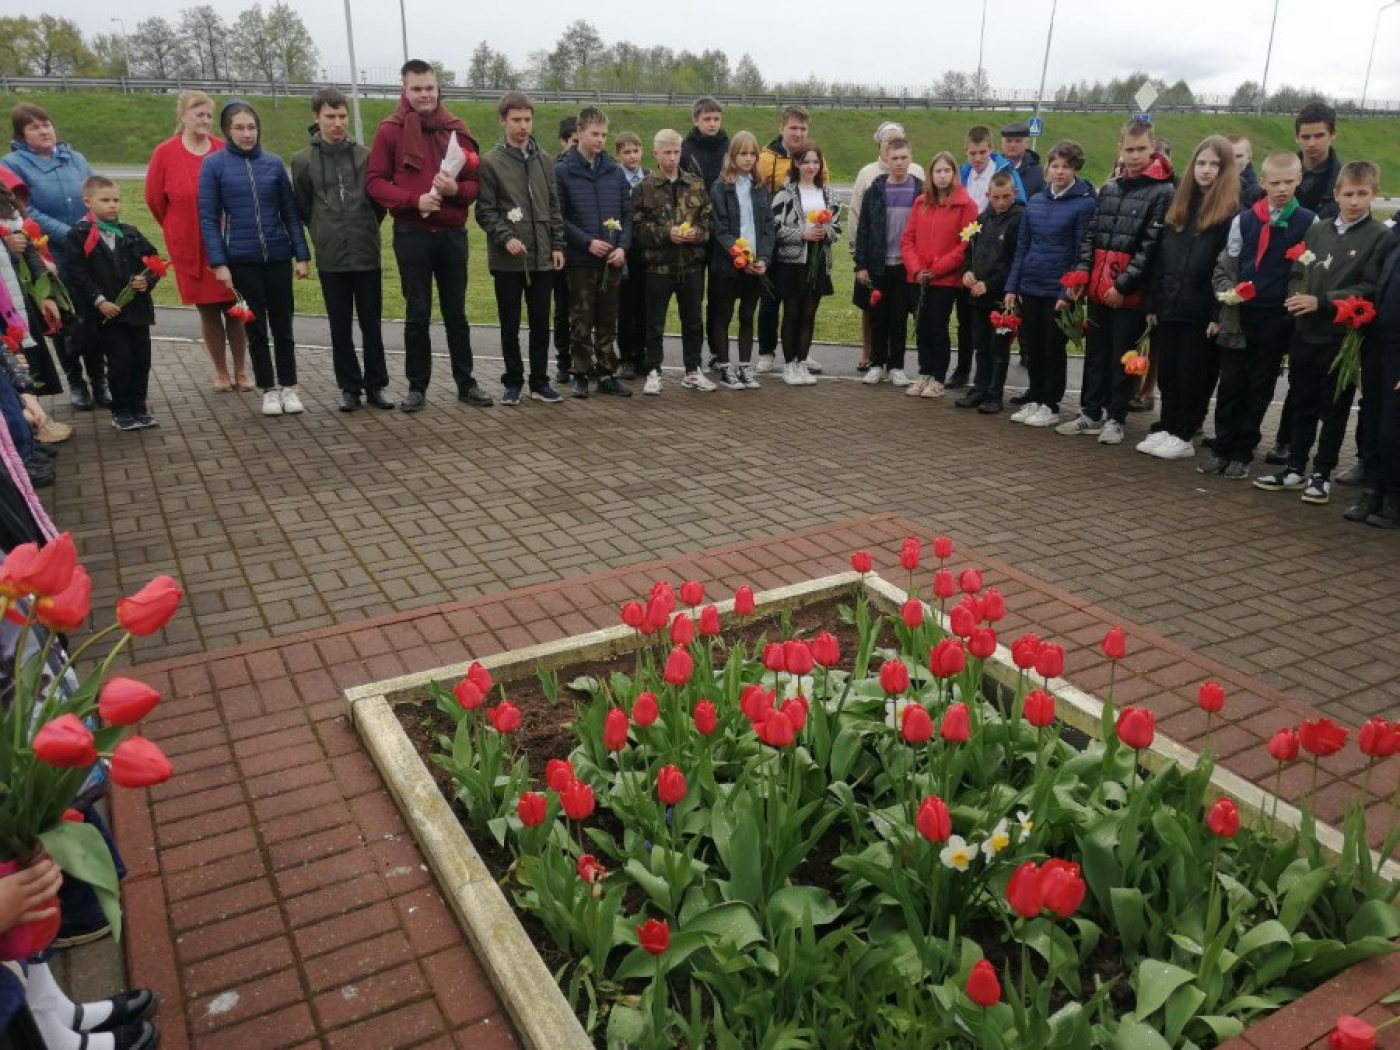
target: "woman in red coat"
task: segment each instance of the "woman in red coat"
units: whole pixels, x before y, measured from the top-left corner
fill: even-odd
[[[924,192],[916,199],[901,239],[901,252],[909,284],[919,285],[916,331],[920,375],[905,391],[910,396],[941,397],[951,353],[949,322],[956,299],[969,234],[966,229],[978,220],[978,207],[959,182],[955,157],[943,151],[931,160]]]
[[[223,312],[234,302],[226,285],[213,278],[199,229],[197,202],[199,172],[204,157],[224,147],[223,141],[211,135],[214,106],[212,98],[199,91],[182,91],[177,108],[179,127],[175,135],[158,146],[150,159],[145,185],[145,203],[163,229],[167,252],[175,273],[177,287],[183,304],[196,306],[200,314],[202,335],[216,373],[214,389],[225,393],[236,383],[239,390],[249,391],[254,388],[246,372],[247,337],[242,323]],[[231,383],[225,350],[232,350],[234,377]]]

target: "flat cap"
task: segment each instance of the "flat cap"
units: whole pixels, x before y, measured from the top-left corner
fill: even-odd
[[[1005,137],[1029,137],[1031,133],[1029,125],[1025,121],[1017,120],[1009,123],[1001,128],[1000,134]]]

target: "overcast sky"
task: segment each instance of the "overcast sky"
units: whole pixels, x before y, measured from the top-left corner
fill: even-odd
[[[808,76],[916,87],[929,84],[947,69],[974,70],[983,5],[976,0],[892,0],[872,8],[821,1],[803,6],[748,0],[709,0],[696,4],[627,2],[596,4],[586,16],[606,40],[693,50],[722,48],[734,63],[748,51],[769,80],[801,79]],[[1047,88],[1078,79],[1108,79],[1141,68],[1172,81],[1183,77],[1198,94],[1228,94],[1244,79],[1261,79],[1273,6],[1270,0],[1156,0],[1134,3],[1060,0],[1056,17]],[[1380,0],[1281,0],[1268,85],[1313,86],[1331,96],[1360,97]],[[524,3],[445,3],[440,0],[405,0],[410,53],[464,72],[472,50],[483,39],[522,66],[531,50],[552,47],[566,25],[584,14],[576,0],[528,0]],[[1035,90],[1039,79],[1052,0],[987,0],[986,66],[993,88]],[[358,64],[374,78],[395,72],[402,58],[398,3],[391,0],[351,0]],[[320,46],[323,67],[348,69],[343,0],[292,0]],[[1399,3],[1382,15],[1369,98],[1400,101],[1400,7]],[[60,0],[48,10],[76,18],[88,33],[111,30],[112,6],[106,0]],[[152,15],[170,16],[186,4],[157,0],[126,0],[119,9],[128,29]],[[241,0],[208,0],[230,20],[248,3]],[[824,20],[802,12],[832,12]],[[896,22],[907,29],[900,36],[891,31]]]

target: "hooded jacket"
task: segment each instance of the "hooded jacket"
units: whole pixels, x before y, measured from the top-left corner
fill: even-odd
[[[591,164],[584,159],[580,150],[572,149],[557,160],[555,173],[566,244],[566,266],[601,270],[606,262],[587,251],[591,240],[603,240],[626,250],[633,245],[633,201],[631,188],[621,167],[604,150],[598,153]],[[621,228],[610,231],[604,224],[614,219]]]
[[[988,205],[977,219],[981,228],[972,238],[968,245],[963,269],[985,285],[987,290],[984,296],[999,300],[1003,295],[1013,262],[1021,224],[1025,213],[1025,204],[1014,200],[1011,207],[1002,213],[997,213]]]
[[[1156,262],[1152,269],[1145,304],[1147,312],[1156,314],[1160,320],[1205,325],[1218,319],[1221,305],[1215,294],[1213,276],[1218,255],[1225,249],[1233,215],[1204,230],[1198,229],[1199,196],[1187,216],[1185,227],[1179,231],[1167,226],[1163,227]]]
[[[1093,186],[1085,179],[1077,178],[1062,195],[1055,197],[1048,188],[1031,197],[1019,227],[1015,257],[1004,289],[1008,292],[1042,298],[1062,298],[1065,294],[1060,279],[1076,265],[1079,248],[1096,207],[1097,199]]]
[[[1015,166],[1015,170],[1022,180],[1027,201],[1046,187],[1046,183],[1041,158],[1037,152],[1028,148],[1023,154],[1021,162]]]
[[[961,185],[956,185],[948,199],[930,206],[926,192],[917,197],[901,240],[901,252],[908,282],[915,285],[920,270],[929,270],[932,276],[928,283],[936,287],[960,287],[963,263],[966,255],[967,243],[962,240],[961,232],[977,219],[978,211],[975,202]]]
[[[422,131],[423,156],[419,162],[405,157],[407,122],[416,116],[405,95],[401,97],[396,111],[382,121],[375,135],[366,172],[366,189],[371,198],[390,213],[396,223],[436,232],[464,228],[470,206],[478,197],[479,145],[462,121],[441,105],[427,118],[417,118]],[[439,210],[424,217],[419,208],[420,198],[430,191],[454,132],[467,159],[457,177],[457,195],[442,198]]]
[[[1134,176],[1122,175],[1111,180],[1100,192],[1098,202],[1081,245],[1076,270],[1091,275],[1086,291],[1092,302],[1103,304],[1105,292],[1111,287],[1126,299],[1121,308],[1140,309],[1158,246],[1165,216],[1175,190],[1171,163],[1162,153],[1154,152],[1142,172]]]
[[[280,156],[262,150],[260,136],[252,149],[244,151],[229,141],[224,149],[207,155],[200,169],[198,201],[201,234],[211,267],[239,263],[266,263],[292,260],[309,261],[310,256],[289,178]],[[220,119],[230,106],[244,103],[231,99],[221,112]]]
[[[1303,166],[1302,179],[1294,195],[1301,206],[1316,214],[1319,219],[1333,219],[1340,213],[1334,197],[1334,189],[1341,170],[1342,164],[1334,148],[1330,148],[1324,163],[1313,169],[1308,169],[1301,152],[1297,154]]]
[[[27,211],[39,224],[44,233],[50,236],[52,244],[61,244],[66,237],[70,226],[84,216],[87,210],[83,200],[83,182],[94,173],[84,156],[65,142],[58,143],[50,157],[42,157],[22,140],[11,140],[11,151],[0,162],[27,185],[29,193]]]
[[[697,127],[693,127],[682,143],[681,170],[698,177],[703,187],[711,187],[720,176],[729,144],[729,136],[722,128],[715,136],[704,136]]]
[[[1007,157],[993,150],[990,154],[990,162],[994,173],[1005,172],[1011,176],[1015,186],[1017,199],[1023,202],[1027,200],[1027,191],[1021,176],[1016,167]],[[964,162],[959,169],[959,181],[965,187],[972,169],[970,163]]]
[[[476,221],[487,237],[489,269],[494,272],[548,271],[553,269],[552,251],[565,249],[564,225],[559,202],[555,164],[531,136],[523,152],[502,141],[483,157],[478,174],[480,190],[476,211]],[[527,248],[526,254],[518,257],[510,254],[504,246],[513,238],[519,239]]]
[[[379,270],[381,266],[380,223],[385,212],[370,199],[364,187],[370,150],[348,137],[335,145],[325,142],[319,130],[314,125],[310,130],[310,145],[292,156],[290,163],[292,184],[300,215],[306,224],[315,249],[318,269],[327,272],[354,272]]]

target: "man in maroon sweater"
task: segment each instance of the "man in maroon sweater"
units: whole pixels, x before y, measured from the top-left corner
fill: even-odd
[[[466,315],[467,251],[466,225],[470,204],[477,198],[479,149],[464,123],[441,104],[435,71],[427,62],[414,59],[402,66],[403,93],[396,111],[379,124],[367,167],[366,188],[371,198],[389,211],[393,219],[393,244],[406,303],[405,344],[408,393],[399,408],[408,413],[423,410],[431,374],[430,322],[433,286],[436,282],[458,400],[475,406],[490,406],[493,399],[482,391],[473,376],[473,358]],[[454,135],[466,159],[455,179],[440,169]]]

